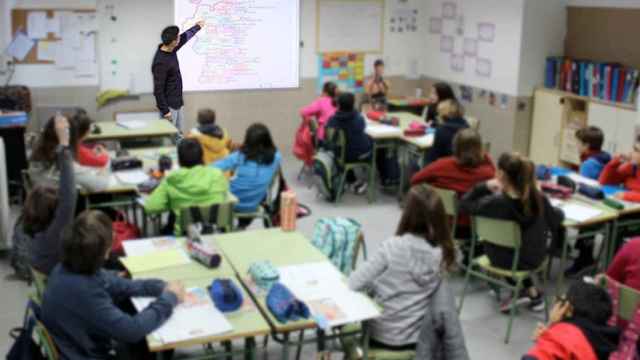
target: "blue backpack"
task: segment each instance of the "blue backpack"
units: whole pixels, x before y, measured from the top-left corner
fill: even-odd
[[[332,263],[345,275],[349,275],[352,269],[353,263],[353,258],[355,246],[361,231],[361,225],[353,219],[340,217],[333,218],[322,218],[315,223],[312,239],[312,245],[318,249],[329,258]]]

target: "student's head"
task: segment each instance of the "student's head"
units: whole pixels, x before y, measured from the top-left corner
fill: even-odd
[[[112,223],[111,219],[101,211],[91,210],[87,210],[80,214],[73,223],[69,233],[63,239],[62,263],[67,270],[74,273],[86,275],[94,275],[103,265],[110,252],[113,240]]]
[[[55,127],[55,117],[51,117],[46,123],[39,136],[31,156],[31,160],[33,161],[49,163],[54,163],[56,158],[56,148],[59,143]],[[78,139],[76,122],[72,118],[69,122],[70,141],[69,147],[75,155],[75,151]]]
[[[396,235],[401,236],[405,234],[412,234],[419,237],[425,238],[432,246],[436,246],[441,248],[443,256],[443,268],[450,268],[453,264],[455,260],[455,249],[451,236],[448,218],[442,201],[437,193],[427,185],[419,185],[411,188],[407,197],[405,207],[400,220],[396,233]]]
[[[272,164],[275,158],[276,151],[277,151],[268,128],[263,123],[253,123],[246,131],[244,142],[241,148],[241,151],[247,160],[254,161],[260,164]]]
[[[571,285],[565,297],[558,300],[557,306],[564,306],[564,311],[561,315],[564,321],[573,318],[578,318],[589,321],[598,325],[606,325],[607,321],[612,315],[613,310],[611,297],[604,288],[591,284],[580,281],[576,281]]]
[[[178,147],[178,162],[181,167],[186,168],[190,168],[194,167],[198,165],[203,165],[203,150],[201,145],[199,141],[196,139],[189,138],[191,139],[185,139],[179,142]]]
[[[446,83],[442,82],[438,82],[433,85],[431,89],[429,98],[432,103],[439,103],[439,102],[451,99],[456,99],[455,95],[451,87]]]
[[[70,139],[70,143],[77,144],[82,142],[86,138],[89,133],[91,129],[92,121],[86,113],[77,113],[70,119],[70,128],[73,129],[71,133],[72,138]]]
[[[380,77],[384,75],[385,64],[383,60],[381,59],[376,59],[374,63],[374,69],[375,75],[376,77]]]
[[[459,164],[464,167],[470,168],[474,168],[481,164],[484,158],[484,152],[481,135],[473,129],[463,129],[456,134],[453,141],[453,153]]]
[[[213,110],[209,108],[204,108],[206,109],[200,109],[198,112],[197,120],[198,124],[202,126],[205,125],[214,125],[216,121],[216,112]]]
[[[337,95],[338,90],[337,86],[334,82],[331,81],[327,82],[323,85],[322,93],[327,96],[331,98],[335,98]]]
[[[353,93],[347,92],[343,92],[345,93],[340,93],[337,100],[338,110],[341,112],[352,112],[356,109],[354,108],[355,104],[355,97]]]
[[[457,100],[453,99],[449,99],[439,103],[437,106],[437,110],[442,119],[447,120],[449,119],[460,118],[464,116],[464,110],[461,104]]]
[[[167,26],[162,32],[161,36],[162,44],[170,49],[173,49],[179,45],[179,28],[176,26]]]
[[[517,153],[503,153],[500,157],[498,163],[497,176],[503,187],[506,192],[516,196],[522,203],[525,215],[540,215],[543,210],[542,203],[542,198],[537,188],[535,177],[535,166],[533,162],[527,158]]]
[[[58,202],[58,193],[56,189],[50,186],[40,185],[32,189],[30,193],[27,196],[22,212],[24,229],[27,234],[33,235],[43,231],[50,225],[56,210]]]
[[[604,140],[604,135],[603,131],[599,128],[594,126],[589,126],[581,129],[576,132],[576,137],[578,140],[579,145],[579,149],[581,153],[585,153],[589,151],[601,151]]]

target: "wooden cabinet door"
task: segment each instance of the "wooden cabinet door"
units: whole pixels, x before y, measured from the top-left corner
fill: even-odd
[[[529,155],[532,161],[537,164],[557,165],[559,160],[561,130],[564,107],[561,102],[562,96],[556,93],[553,93],[542,90],[537,90],[535,94],[531,136],[529,151]]]
[[[632,151],[633,146],[637,132],[636,130],[637,126],[637,112],[625,109],[619,108],[616,110],[617,130],[613,153],[628,153]]]

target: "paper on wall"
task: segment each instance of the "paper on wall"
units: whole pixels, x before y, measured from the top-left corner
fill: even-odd
[[[57,56],[57,52],[58,42],[41,40],[37,44],[37,59],[40,61],[55,61]]]
[[[48,19],[47,27],[47,31],[50,33],[54,34],[55,37],[60,37],[61,35],[61,20],[60,16],[58,12],[55,12],[53,16],[53,17]]]
[[[48,21],[46,12],[42,11],[33,11],[28,13],[27,18],[27,33],[30,39],[42,39],[47,37],[48,31]]]
[[[55,64],[58,69],[71,69],[75,67],[75,58],[74,54],[75,52],[69,40],[63,39],[59,41],[56,49],[56,53]]]
[[[35,45],[35,42],[31,39],[23,32],[18,32],[6,51],[7,54],[19,60],[19,61],[23,61],[27,55]]]

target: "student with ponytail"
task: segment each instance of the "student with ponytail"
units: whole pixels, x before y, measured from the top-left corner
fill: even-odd
[[[561,211],[553,208],[548,200],[537,188],[535,178],[535,167],[532,161],[518,154],[505,153],[499,158],[496,178],[475,186],[471,191],[464,196],[460,204],[460,212],[472,215],[515,221],[521,226],[522,234],[522,244],[518,268],[522,270],[528,270],[538,268],[546,256],[549,248],[555,237],[559,232],[564,216]],[[495,266],[503,268],[511,268],[513,261],[514,253],[512,249],[485,243],[485,251],[491,262]],[[515,294],[518,298],[517,305],[529,304],[533,310],[540,311],[544,308],[542,294],[534,285],[532,279],[528,279],[524,281],[526,290],[521,294]],[[509,311],[510,300],[505,302],[501,308],[502,311]]]
[[[304,107],[300,110],[300,115],[305,119],[314,117],[318,124],[317,139],[320,140],[324,140],[325,127],[332,116],[336,113],[337,109],[336,99],[338,94],[338,86],[333,82],[329,81],[324,84],[323,87],[321,96],[308,105]]]

